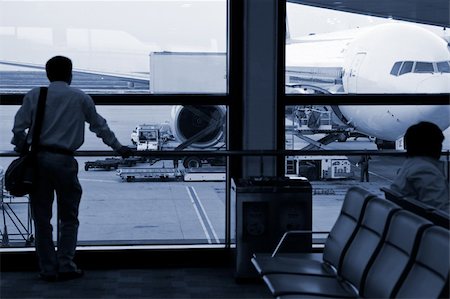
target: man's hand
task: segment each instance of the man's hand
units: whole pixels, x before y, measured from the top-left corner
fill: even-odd
[[[132,149],[126,146],[122,146],[122,147],[117,150],[116,150],[118,154],[124,158],[124,159],[134,155],[132,154],[134,154]]]

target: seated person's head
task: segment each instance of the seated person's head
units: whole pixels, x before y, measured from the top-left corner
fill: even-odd
[[[50,82],[58,81],[62,81],[66,82],[70,85],[72,78],[72,63],[70,59],[66,57],[62,56],[55,56],[49,60],[46,64],[46,70],[47,76]]]
[[[427,122],[421,122],[408,128],[404,137],[404,141],[407,152],[408,157],[423,156],[439,159],[441,154],[442,148],[442,143],[444,139],[444,135],[439,127],[433,123]]]

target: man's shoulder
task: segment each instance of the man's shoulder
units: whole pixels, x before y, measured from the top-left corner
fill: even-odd
[[[427,157],[418,156],[414,157],[407,158],[405,163],[411,165],[411,166],[428,167],[436,167],[437,163],[439,163],[438,161],[432,160],[434,159]]]
[[[86,93],[80,89],[76,87],[70,86],[68,86],[68,89],[72,92],[84,95],[86,95]]]
[[[26,95],[36,95],[40,93],[40,91],[41,87],[36,87],[32,88],[32,89],[28,91]]]
[[[90,96],[80,89],[75,87],[69,86],[68,85],[69,92],[81,98],[89,99],[90,97]]]
[[[428,174],[441,176],[442,175],[441,170],[438,164],[440,162],[436,161],[433,161],[433,160],[429,158],[419,157],[415,157],[413,158],[408,158],[406,161],[404,166],[407,170],[407,171],[410,175],[414,174],[415,175],[423,175]]]

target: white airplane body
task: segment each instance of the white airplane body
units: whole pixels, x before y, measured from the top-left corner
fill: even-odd
[[[450,93],[450,54],[446,41],[435,34],[416,25],[400,23],[389,23],[337,33],[314,35],[291,41],[286,48],[286,60],[287,82],[323,82],[324,89],[332,93],[357,94],[424,94],[428,93],[446,94]],[[393,105],[389,106],[367,106],[354,105],[334,107],[342,116],[342,121],[363,133],[385,140],[394,141],[401,137],[409,126],[420,121],[430,121],[435,123],[443,130],[450,126],[450,106],[432,106],[428,105],[414,106]],[[333,81],[339,84],[329,84]]]

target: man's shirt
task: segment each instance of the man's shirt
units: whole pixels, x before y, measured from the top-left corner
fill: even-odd
[[[401,194],[406,198],[411,198],[423,202],[423,203],[445,211],[449,214],[449,185],[444,173],[443,165],[440,161],[427,157],[411,157],[406,160],[390,188]]]
[[[104,143],[116,150],[122,146],[108,126],[106,120],[97,113],[94,102],[91,97],[80,90],[69,86],[66,82],[60,81],[50,82],[45,108],[44,117],[39,144],[45,146],[50,146],[75,151],[84,143],[85,122],[89,123],[89,129],[102,139]],[[15,117],[14,126],[12,130],[14,135],[11,143],[16,145],[16,150],[22,150],[26,142],[31,145],[32,137],[33,124],[35,120],[40,88],[34,88],[25,95],[23,102]],[[31,131],[26,138],[26,130],[31,127]]]

